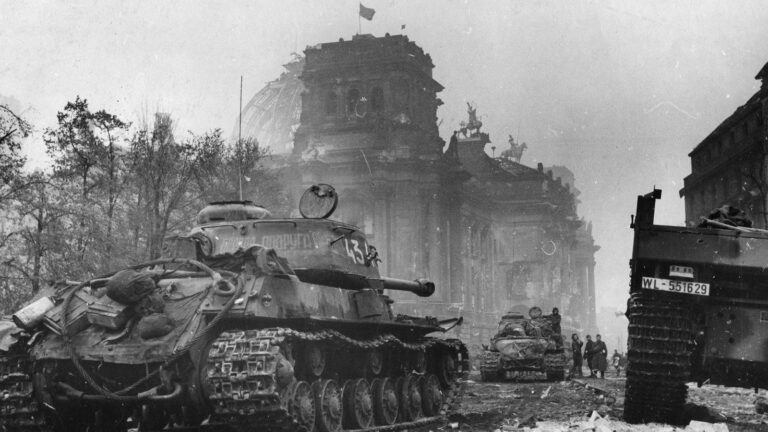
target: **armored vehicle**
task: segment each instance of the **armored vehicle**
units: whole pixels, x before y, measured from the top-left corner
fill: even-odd
[[[521,314],[510,312],[502,317],[497,334],[491,338],[490,343],[484,350],[479,359],[481,379],[487,381],[545,377],[551,381],[561,380],[565,378],[566,359],[562,337],[559,331],[559,315],[542,316],[541,308],[534,307],[529,310],[530,319]]]
[[[656,189],[651,193],[638,197],[636,213],[631,226],[634,230],[634,243],[631,261],[630,296],[626,313],[629,321],[628,359],[624,418],[630,422],[659,422],[678,423],[687,421],[681,415],[686,398],[688,381],[755,388],[768,386],[768,277],[765,271],[768,260],[768,231],[749,228],[737,212],[725,211],[706,219],[697,227],[654,225],[655,201],[661,198],[661,190]]]
[[[213,203],[198,213],[196,226],[189,234],[169,240],[168,257],[81,283],[67,283],[13,315],[18,328],[0,327],[1,377],[0,423],[6,431],[53,430],[165,431],[169,430],[282,431],[397,430],[441,420],[457,401],[461,376],[469,369],[466,347],[458,340],[428,336],[443,332],[460,320],[394,315],[387,290],[409,291],[420,296],[430,296],[436,287],[428,280],[407,281],[380,276],[376,250],[357,227],[328,219],[338,200],[333,187],[316,184],[305,193],[300,204],[303,219],[273,219],[267,210],[248,202]]]

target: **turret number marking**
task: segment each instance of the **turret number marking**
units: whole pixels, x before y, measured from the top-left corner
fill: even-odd
[[[709,296],[710,292],[710,284],[701,282],[673,280],[648,277],[642,277],[642,289],[658,290],[678,293],[705,296]]]
[[[350,239],[344,238],[343,243],[347,254],[355,264],[365,264],[365,254],[364,250],[367,250],[367,245],[365,241],[360,241],[354,238]]]

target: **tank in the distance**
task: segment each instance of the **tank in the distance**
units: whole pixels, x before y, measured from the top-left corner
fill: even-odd
[[[529,312],[529,318],[520,313],[510,312],[501,317],[498,330],[478,358],[480,372],[482,381],[546,379],[552,381],[565,379],[566,357],[560,327],[560,314],[543,315],[540,308],[532,307]]]
[[[275,430],[330,431],[384,428],[403,429],[442,420],[456,402],[459,382],[468,371],[467,351],[459,340],[438,337],[459,320],[394,315],[387,290],[405,290],[424,297],[432,294],[436,286],[426,279],[411,281],[381,277],[378,270],[379,254],[357,227],[328,219],[339,198],[329,185],[314,185],[303,195],[300,207],[303,219],[273,218],[267,210],[248,202],[213,203],[201,211],[191,232],[168,240],[164,258],[82,283],[62,285],[28,305],[0,327],[3,398],[0,402],[0,425],[3,430],[111,431],[210,430]]]

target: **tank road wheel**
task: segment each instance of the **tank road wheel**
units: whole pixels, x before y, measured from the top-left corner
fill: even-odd
[[[398,401],[398,415],[396,419],[396,423],[404,422],[403,400],[403,394],[402,390],[404,382],[404,376],[400,376],[396,378],[392,378],[395,391]]]
[[[289,410],[300,426],[309,431],[314,430],[315,424],[316,412],[315,400],[310,385],[305,381],[300,381],[296,383],[291,400],[289,404]]]
[[[305,360],[308,373],[317,378],[322,376],[326,367],[326,357],[324,352],[317,344],[312,344],[307,347],[305,353]]]
[[[368,382],[364,379],[347,380],[343,391],[344,411],[344,427],[347,429],[367,429],[373,424],[373,412],[371,391]]]
[[[417,419],[422,416],[422,402],[421,393],[418,381],[418,377],[415,375],[407,375],[399,380],[398,395],[400,402],[400,418],[406,421],[412,421]]]
[[[686,420],[680,417],[685,403],[687,390],[686,383],[690,376],[692,347],[694,334],[692,314],[690,309],[685,303],[664,297],[655,297],[645,293],[636,293],[631,296],[628,306],[629,326],[628,361],[625,396],[624,419],[630,423],[660,422],[678,424]]]
[[[437,361],[437,367],[436,371],[441,385],[445,387],[449,386],[454,380],[457,369],[457,363],[455,357],[450,351],[444,350],[438,354]]]
[[[341,430],[341,426],[343,415],[342,395],[335,380],[319,380],[312,384],[312,389],[315,397],[316,417],[316,422],[318,429],[322,432],[337,432]]]
[[[372,391],[374,414],[374,418],[377,425],[385,426],[394,424],[397,419],[399,404],[396,390],[392,380],[388,378],[377,378],[372,381]]]
[[[433,374],[430,374],[422,378],[421,394],[423,411],[425,416],[430,417],[439,415],[443,404],[443,394],[438,377]]]

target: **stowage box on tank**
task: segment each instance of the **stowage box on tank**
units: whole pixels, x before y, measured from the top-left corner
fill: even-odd
[[[0,322],[2,389],[5,395],[0,401],[0,425],[2,430],[111,430],[280,430],[325,431],[410,428],[443,419],[457,400],[460,379],[469,371],[466,347],[458,340],[427,336],[461,320],[394,315],[387,290],[407,290],[419,296],[430,296],[436,288],[429,280],[409,281],[382,277],[378,271],[379,254],[357,227],[328,219],[337,202],[336,192],[329,185],[314,185],[301,199],[302,220],[273,218],[267,210],[248,202],[213,203],[199,213],[196,227],[186,235],[168,239],[164,258],[82,283],[63,284],[15,315],[15,322]]]

